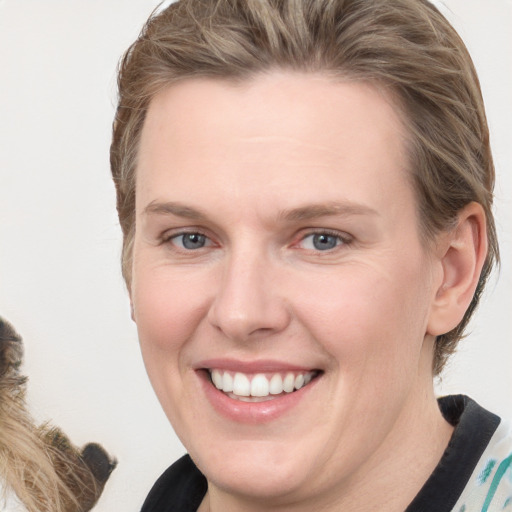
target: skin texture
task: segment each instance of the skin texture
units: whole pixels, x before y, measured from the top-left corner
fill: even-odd
[[[359,83],[336,82],[324,76],[274,72],[238,84],[210,79],[189,80],[169,87],[153,98],[142,134],[137,172],[137,212],[131,297],[144,361],[154,389],[177,434],[210,483],[202,510],[222,511],[239,510],[404,510],[442,456],[452,430],[439,414],[432,387],[432,356],[434,337],[457,324],[471,298],[485,252],[485,220],[479,205],[470,205],[461,215],[459,225],[427,250],[420,241],[415,197],[409,181],[403,123],[391,100],[375,87]],[[254,422],[239,422],[218,412],[207,396],[204,360],[229,360],[230,365],[266,361],[322,371],[291,407],[267,420],[258,416]],[[183,232],[205,234],[205,246],[193,250],[183,247]],[[318,250],[311,233],[326,233],[336,242],[332,249]]]

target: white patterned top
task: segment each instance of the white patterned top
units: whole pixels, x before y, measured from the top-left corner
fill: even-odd
[[[473,472],[464,490],[454,508],[454,512],[493,512],[512,511],[512,424],[502,421],[496,430]]]

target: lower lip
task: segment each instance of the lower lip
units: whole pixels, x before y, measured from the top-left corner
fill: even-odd
[[[284,415],[299,404],[308,395],[310,391],[316,384],[320,377],[316,377],[307,385],[299,390],[262,402],[248,402],[232,399],[213,385],[206,371],[197,371],[201,378],[201,382],[205,395],[215,410],[223,416],[233,421],[241,423],[254,424],[270,422]]]

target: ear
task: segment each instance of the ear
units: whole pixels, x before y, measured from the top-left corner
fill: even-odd
[[[471,302],[478,283],[487,252],[487,237],[485,212],[479,203],[473,202],[462,209],[458,216],[457,224],[453,229],[441,235],[436,256],[441,264],[441,281],[437,288],[432,305],[426,333],[436,336],[444,334],[454,328],[459,324]]]

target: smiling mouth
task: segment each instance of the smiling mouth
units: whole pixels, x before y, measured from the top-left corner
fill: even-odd
[[[207,369],[212,383],[217,389],[233,399],[246,402],[259,402],[271,400],[293,393],[309,385],[311,381],[318,377],[321,372],[317,370],[309,371],[305,371],[264,373],[248,374],[240,372],[234,372],[218,369]]]

